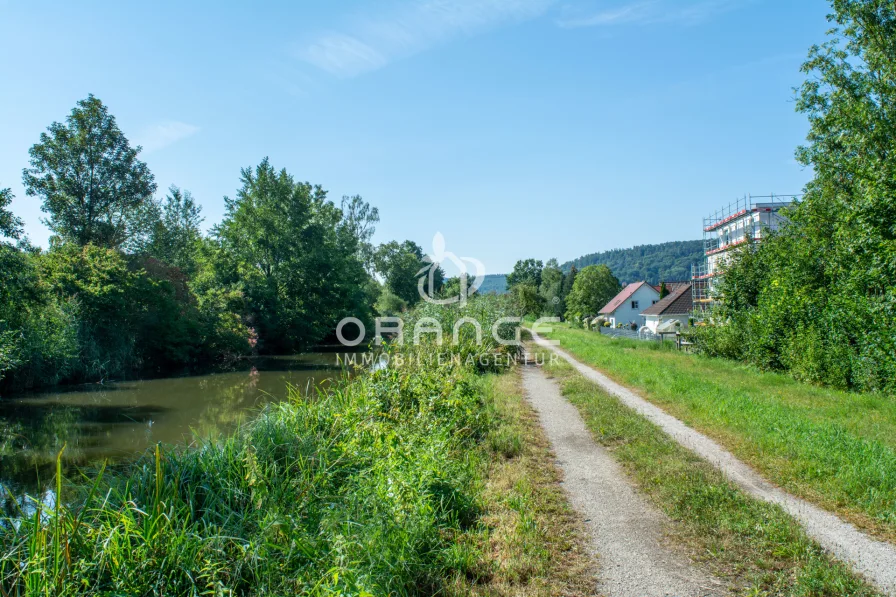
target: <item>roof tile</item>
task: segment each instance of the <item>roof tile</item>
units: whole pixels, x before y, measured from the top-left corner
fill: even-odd
[[[647,283],[643,281],[629,284],[604,307],[600,310],[599,314],[611,314],[635,293],[641,286]]]
[[[693,311],[691,284],[683,284],[678,286],[660,301],[649,307],[640,314],[642,315],[661,315],[688,314]]]

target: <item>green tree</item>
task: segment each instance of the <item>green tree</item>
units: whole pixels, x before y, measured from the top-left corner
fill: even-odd
[[[408,240],[401,243],[390,241],[377,248],[375,259],[376,269],[383,279],[386,287],[390,292],[401,299],[408,305],[413,305],[420,301],[418,278],[425,275],[424,290],[431,296],[435,296],[444,282],[444,272],[438,264],[431,264],[425,260],[425,256],[421,247],[412,241]],[[431,267],[437,268],[432,277],[433,281],[431,289],[428,272],[421,271]]]
[[[374,258],[375,250],[370,241],[376,230],[375,226],[380,220],[379,212],[377,208],[364,201],[360,195],[353,196],[343,196],[341,206],[343,217],[343,227],[346,233],[358,240],[358,254],[368,273],[372,275],[375,270]]]
[[[540,315],[544,307],[544,303],[538,291],[537,287],[530,283],[517,283],[512,288],[511,295],[517,308],[522,315]]]
[[[172,185],[167,196],[158,206],[158,213],[147,244],[142,251],[184,271],[188,276],[192,276],[195,270],[196,253],[201,236],[200,226],[204,218],[201,215],[201,208],[193,199],[191,193]]]
[[[545,265],[541,274],[541,284],[538,291],[540,296],[541,301],[544,306],[544,313],[549,316],[562,317],[566,310],[565,305],[565,298],[563,295],[563,288],[564,276],[557,260],[552,258]]]
[[[519,260],[515,265],[512,273],[507,276],[507,289],[511,291],[516,284],[528,284],[532,286],[537,290],[541,284],[541,277],[544,266],[542,261],[533,259]]]
[[[383,287],[375,306],[378,313],[382,316],[397,316],[408,310],[408,303],[404,300],[393,293],[388,288]]]
[[[369,279],[358,256],[359,237],[347,226],[343,226],[343,212],[326,199],[326,191],[319,186],[298,182],[284,170],[276,171],[266,158],[256,169],[245,168],[242,172],[242,187],[234,199],[225,198],[226,212],[224,220],[213,230],[221,250],[211,252],[217,262],[213,267],[220,284],[245,290],[249,322],[256,327],[263,350],[268,352],[297,350],[312,345],[334,331],[339,320],[350,315],[368,319],[372,311],[367,285]]]
[[[156,189],[154,179],[146,164],[137,158],[141,147],[132,148],[113,117],[99,99],[91,95],[87,99],[79,101],[64,123],[54,122],[29,151],[31,168],[23,170],[23,179],[27,194],[42,198],[42,210],[49,215],[45,222],[58,237],[84,245],[91,243],[105,247],[122,247],[147,224],[142,216]]]
[[[866,390],[896,390],[896,286],[896,201],[896,152],[893,145],[896,129],[896,5],[886,0],[834,0],[828,41],[811,49],[802,70],[808,76],[798,91],[797,109],[809,118],[808,143],[797,150],[797,159],[815,173],[801,202],[788,212],[792,223],[757,246],[740,251],[725,272],[720,291],[722,302],[720,312],[709,321],[726,323],[701,330],[700,343],[705,352],[746,360],[763,368],[788,370],[798,379]]]
[[[568,271],[572,265],[580,269],[589,265],[607,265],[622,283],[627,283],[644,280],[651,284],[657,284],[664,280],[673,280],[682,281],[690,278],[692,265],[702,261],[704,257],[704,248],[702,240],[676,241],[652,245],[644,245],[623,249],[615,249],[599,253],[588,254],[562,265],[563,271]]]
[[[669,291],[666,285],[665,281],[663,281],[660,286],[659,295],[659,299],[661,300],[667,296],[668,296],[669,292]]]
[[[567,319],[576,320],[585,315],[596,315],[620,290],[620,282],[605,265],[594,265],[583,268],[576,276],[572,290],[567,298],[567,310],[566,315]]]
[[[6,209],[10,204],[14,196],[9,188],[0,189],[0,237],[6,237],[14,239],[20,238],[23,224],[21,219],[17,217],[10,211]]]
[[[563,285],[560,292],[560,298],[563,302],[564,314],[564,318],[566,315],[567,301],[574,285],[579,274],[578,268],[573,264],[569,269],[570,270],[563,275]]]

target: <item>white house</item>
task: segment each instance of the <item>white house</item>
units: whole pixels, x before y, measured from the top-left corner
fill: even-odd
[[[636,282],[628,285],[601,310],[600,314],[608,319],[613,328],[618,324],[628,324],[634,322],[639,328],[645,325],[645,318],[640,314],[646,309],[659,301],[659,291],[645,282]]]
[[[692,293],[691,284],[681,284],[675,286],[668,295],[656,303],[644,310],[641,314],[645,319],[644,325],[650,329],[653,333],[657,333],[659,327],[665,324],[675,322],[681,323],[682,328],[687,327],[688,320],[691,316],[693,309]]]

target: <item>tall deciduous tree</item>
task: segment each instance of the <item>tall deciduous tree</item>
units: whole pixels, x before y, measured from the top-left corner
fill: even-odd
[[[380,221],[379,210],[365,201],[359,194],[354,196],[343,196],[341,206],[343,216],[342,227],[347,234],[357,239],[358,247],[358,254],[369,274],[373,274],[375,270],[374,257],[375,251],[370,241],[376,230],[375,226]]]
[[[343,212],[326,199],[326,191],[319,186],[297,181],[284,170],[276,171],[266,158],[257,168],[242,170],[242,186],[235,199],[225,198],[226,216],[213,232],[222,246],[221,258],[225,263],[220,269],[225,282],[244,288],[249,304],[251,323],[256,326],[265,351],[281,351],[307,347],[333,332],[339,320],[349,315],[364,318],[371,311],[366,291],[368,277],[358,256],[358,238],[342,226]]]
[[[150,235],[148,244],[144,249],[146,253],[180,269],[189,275],[194,272],[197,246],[201,238],[200,226],[204,218],[201,215],[201,208],[194,200],[190,192],[172,185],[167,196],[157,205],[158,214]]]
[[[15,239],[21,238],[23,224],[21,219],[17,217],[10,211],[7,208],[14,197],[10,188],[0,189],[0,237],[5,237]]]
[[[420,301],[418,278],[426,274],[423,290],[433,297],[441,287],[444,281],[444,272],[438,264],[431,265],[436,268],[432,278],[432,289],[428,273],[420,273],[424,268],[428,268],[431,264],[426,261],[422,248],[413,241],[407,240],[401,243],[394,241],[380,245],[377,249],[375,258],[376,268],[383,279],[387,290],[404,301],[408,305],[413,305]]]
[[[596,315],[620,290],[620,284],[618,280],[606,266],[602,265],[584,267],[577,275],[571,292],[567,299],[567,318],[575,320],[585,315]]]
[[[507,284],[508,290],[512,290],[513,286],[520,284],[528,284],[532,286],[537,290],[541,284],[541,277],[544,264],[542,261],[533,259],[518,260],[511,274],[507,275]]]
[[[23,181],[28,195],[42,198],[42,210],[49,215],[45,222],[54,233],[63,239],[83,245],[91,243],[106,247],[122,247],[143,225],[144,208],[156,189],[154,179],[146,164],[138,159],[140,147],[132,148],[106,107],[99,99],[90,94],[87,99],[79,101],[64,123],[54,122],[29,151],[31,167],[23,170]]]
[[[552,258],[546,263],[541,275],[541,285],[539,289],[539,294],[544,305],[544,310],[547,315],[558,317],[562,316],[565,312],[565,302],[563,294],[563,285],[564,277],[557,260]]]
[[[561,295],[564,301],[566,301],[573,288],[575,280],[579,271],[576,265],[572,265],[569,270],[564,276],[562,287],[562,293]]]
[[[896,143],[896,5],[890,0],[834,0],[828,42],[812,48],[802,70],[808,77],[798,91],[797,110],[808,116],[810,127],[807,144],[796,152],[799,161],[816,173],[800,203],[788,212],[792,222],[779,233],[739,252],[725,272],[720,291],[723,302],[716,320],[726,324],[702,329],[702,345],[707,353],[745,359],[763,368],[787,370],[802,380],[870,390],[896,391],[896,285]]]

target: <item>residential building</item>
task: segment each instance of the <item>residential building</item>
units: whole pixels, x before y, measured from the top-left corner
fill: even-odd
[[[600,315],[608,319],[613,328],[620,324],[636,323],[638,328],[643,327],[645,319],[640,315],[643,310],[659,301],[659,291],[645,281],[629,284],[600,311]]]
[[[695,264],[692,269],[691,289],[694,308],[700,310],[708,308],[717,297],[717,289],[726,264],[730,258],[732,249],[750,242],[760,242],[772,231],[776,230],[786,223],[788,218],[780,211],[790,206],[797,200],[795,195],[771,195],[769,196],[747,196],[732,203],[704,219],[703,227],[705,259],[702,264]]]
[[[687,327],[689,318],[693,315],[693,308],[691,284],[681,284],[676,286],[668,295],[640,313],[645,319],[644,325],[654,333],[658,333],[661,328],[667,328],[666,324],[675,323],[680,323],[682,327]]]

